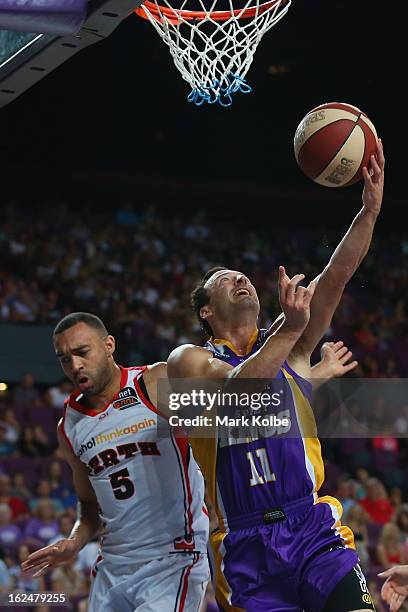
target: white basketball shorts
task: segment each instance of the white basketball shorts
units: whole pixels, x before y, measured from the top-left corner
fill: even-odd
[[[96,574],[92,582],[89,598],[88,612],[156,612],[199,612],[204,597],[209,579],[209,568],[207,555],[200,553],[187,554],[177,553],[136,566],[119,564],[116,566],[102,558],[96,565]]]

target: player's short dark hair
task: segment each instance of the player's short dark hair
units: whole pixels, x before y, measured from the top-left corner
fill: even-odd
[[[190,294],[191,305],[200,323],[202,329],[208,336],[212,336],[212,330],[207,321],[200,316],[200,312],[201,308],[209,303],[209,296],[207,290],[205,289],[205,285],[208,279],[216,272],[228,269],[224,266],[216,266],[208,270]]]
[[[105,337],[109,334],[102,320],[98,317],[90,313],[82,312],[75,312],[67,315],[60,320],[56,326],[53,333],[53,337],[63,332],[77,324],[82,322],[99,332],[101,336]]]

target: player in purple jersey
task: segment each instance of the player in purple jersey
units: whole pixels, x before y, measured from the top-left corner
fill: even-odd
[[[346,285],[366,255],[382,202],[384,178],[384,157],[382,143],[378,141],[377,156],[371,158],[369,169],[363,168],[364,184],[363,205],[323,271],[307,288],[299,286],[303,273],[289,279],[283,266],[279,268],[279,298],[283,313],[268,330],[258,330],[257,323],[260,307],[255,288],[243,273],[225,268],[216,268],[207,273],[192,294],[193,308],[210,338],[205,347],[183,345],[172,352],[168,360],[168,374],[171,379],[191,378],[212,379],[264,379],[282,381],[290,391],[286,396],[285,413],[298,436],[288,437],[277,427],[247,439],[235,436],[190,440],[195,457],[204,473],[208,494],[219,520],[219,528],[210,538],[214,560],[217,597],[224,609],[243,609],[250,612],[360,612],[374,609],[356,554],[352,531],[340,523],[342,511],[340,503],[332,497],[318,498],[318,491],[324,479],[323,463],[318,439],[304,434],[313,419],[311,408],[311,373],[310,356],[328,328]]]

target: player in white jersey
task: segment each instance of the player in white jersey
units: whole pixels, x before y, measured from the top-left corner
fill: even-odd
[[[69,537],[32,553],[22,566],[25,571],[36,570],[36,575],[56,566],[71,562],[83,546],[96,535],[101,535],[101,547],[92,572],[92,582],[88,612],[110,611],[115,612],[198,612],[205,593],[209,573],[206,549],[208,534],[208,515],[204,502],[204,481],[185,438],[174,435],[165,417],[156,410],[158,378],[166,378],[166,363],[158,363],[150,366],[123,368],[116,364],[113,357],[115,342],[99,318],[87,313],[73,313],[63,318],[54,330],[54,346],[64,372],[77,388],[66,402],[63,417],[58,425],[58,438],[61,449],[73,472],[73,479],[78,498],[78,519]]]

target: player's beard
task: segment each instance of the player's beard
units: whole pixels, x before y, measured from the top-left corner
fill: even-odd
[[[259,313],[259,302],[252,296],[248,296],[238,301],[231,302],[225,307],[224,311],[226,316],[226,320],[230,322],[235,322],[238,324],[253,318],[255,326]]]

